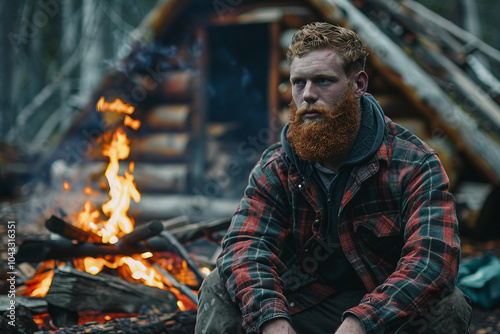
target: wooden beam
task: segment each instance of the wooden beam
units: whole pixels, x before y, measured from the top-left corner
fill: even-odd
[[[270,35],[269,44],[270,51],[268,77],[268,124],[271,130],[272,137],[270,139],[268,145],[270,145],[279,140],[280,132],[278,129],[279,125],[279,119],[280,101],[278,89],[280,78],[280,61],[281,47],[279,42],[280,34],[280,26],[278,22],[272,22],[269,26]]]
[[[392,78],[404,83],[404,90],[416,105],[432,113],[441,119],[440,124],[445,132],[451,137],[462,147],[469,157],[488,177],[493,183],[500,184],[500,145],[486,132],[481,129],[477,121],[464,111],[461,106],[457,105],[446,92],[393,41],[368,18],[347,0],[314,0],[329,20],[337,23],[341,22],[358,33],[379,62],[380,66],[385,68],[385,72],[391,73]]]
[[[195,39],[199,44],[200,52],[195,61],[198,74],[194,82],[193,89],[192,114],[192,153],[191,151],[192,161],[190,168],[191,176],[189,182],[189,186],[191,191],[195,189],[201,189],[203,184],[205,175],[206,153],[206,146],[207,138],[206,129],[208,108],[208,104],[206,95],[208,70],[209,54],[208,35],[207,37],[206,27],[201,26],[196,29],[195,34],[197,38]]]

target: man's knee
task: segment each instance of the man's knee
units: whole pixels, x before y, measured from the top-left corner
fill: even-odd
[[[454,334],[467,333],[472,317],[472,308],[470,304],[470,299],[455,287],[450,294],[441,299],[437,299],[430,304],[421,314],[411,316],[409,321],[395,333],[401,334],[414,333]]]
[[[199,302],[195,334],[204,334],[215,333],[219,334],[232,333],[241,333],[241,314],[236,304],[232,302],[231,298],[224,285],[218,273],[217,268],[204,279],[198,295]]]
[[[199,294],[203,293],[205,291],[217,289],[220,289],[220,286],[223,285],[219,275],[218,272],[217,268],[216,268],[204,279],[200,288]]]

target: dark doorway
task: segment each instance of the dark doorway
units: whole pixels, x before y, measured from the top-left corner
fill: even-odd
[[[209,104],[208,117],[208,122],[238,122],[238,129],[227,135],[234,140],[243,140],[248,136],[256,133],[267,126],[268,112],[268,101],[269,45],[269,26],[265,24],[247,24],[249,25],[225,26],[211,27],[209,31],[210,65],[207,92]]]

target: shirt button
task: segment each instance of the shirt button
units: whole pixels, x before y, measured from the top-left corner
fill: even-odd
[[[290,304],[291,307],[294,307],[295,305],[294,301],[293,303],[292,301]]]

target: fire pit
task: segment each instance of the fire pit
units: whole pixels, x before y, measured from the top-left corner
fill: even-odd
[[[120,161],[126,160],[131,152],[125,126],[136,131],[140,126],[140,121],[132,119],[134,108],[118,99],[110,103],[101,98],[97,105],[97,110],[125,115],[122,125],[103,136],[103,155],[110,159],[104,174],[108,183],[109,200],[98,209],[90,200],[85,203],[74,224],[54,215],[46,220],[45,226],[52,234],[50,239],[26,239],[20,246],[16,255],[16,262],[21,273],[17,279],[16,312],[16,326],[10,326],[8,318],[0,318],[0,332],[8,333],[190,333],[194,331],[197,303],[197,291],[214,263],[203,263],[185,248],[185,244],[204,236],[214,240],[213,246],[220,241],[213,233],[225,230],[229,225],[229,219],[191,223],[183,216],[167,220],[156,220],[144,223],[134,228],[135,222],[128,214],[131,201],[140,202],[141,196],[134,183],[134,162],[130,162],[123,175],[119,174]],[[63,188],[70,190],[71,184],[65,183]]]

